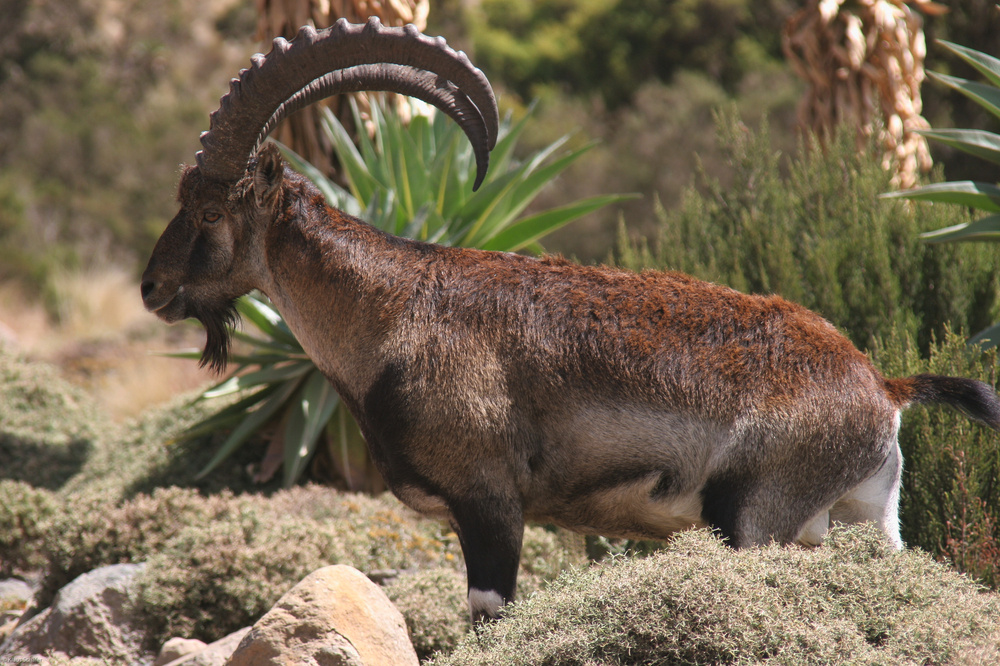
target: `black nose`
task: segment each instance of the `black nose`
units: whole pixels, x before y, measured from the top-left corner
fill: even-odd
[[[156,286],[155,282],[151,280],[144,280],[141,284],[141,293],[143,301],[146,301],[151,293],[155,290]]]

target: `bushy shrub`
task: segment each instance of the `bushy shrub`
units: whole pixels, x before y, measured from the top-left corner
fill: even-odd
[[[255,621],[285,592],[314,569],[331,564],[347,564],[367,573],[378,570],[451,570],[461,582],[461,593],[457,600],[449,589],[438,590],[437,608],[426,608],[418,614],[409,613],[410,626],[426,652],[444,648],[469,628],[465,598],[464,563],[456,535],[444,523],[423,519],[388,495],[374,497],[362,494],[340,493],[317,485],[282,491],[267,499],[255,496],[229,497],[226,514],[187,524],[146,559],[148,566],[139,583],[138,608],[157,641],[179,634],[211,641]],[[584,562],[582,548],[573,549],[573,538],[530,526],[524,535],[527,553],[540,553],[544,548],[551,563],[567,566]],[[541,581],[555,578],[561,570],[533,562],[521,569],[522,592],[527,595],[540,588]],[[417,625],[432,617],[432,626]]]
[[[97,492],[73,496],[65,501],[64,510],[52,519],[38,547],[47,560],[47,568],[39,598],[43,605],[63,586],[82,574],[104,565],[141,561],[159,551],[189,525],[198,525],[225,517],[233,498],[230,492],[205,498],[192,489],[166,488],[155,491],[152,496],[140,495],[120,505]]]
[[[0,485],[0,498],[12,502],[10,511],[0,511],[0,554],[16,563],[40,563],[43,558],[47,568],[37,601],[46,606],[56,591],[77,576],[106,564],[143,561],[148,564],[140,580],[135,610],[148,628],[150,641],[161,643],[176,634],[211,641],[254,622],[284,593],[313,570],[329,564],[348,564],[363,571],[449,569],[464,581],[464,565],[457,537],[444,523],[423,519],[388,495],[376,497],[339,492],[318,486],[297,487],[268,497],[223,492],[205,497],[193,489],[165,488],[118,503],[108,501],[98,493],[75,495],[59,504],[52,495],[10,482]],[[527,564],[521,573],[523,594],[538,590],[542,581],[557,577],[561,567],[584,562],[583,550],[573,537],[530,526],[524,536]],[[452,635],[468,628],[463,591],[458,610],[461,623],[441,629],[423,629],[429,651],[449,643]],[[41,505],[30,511],[19,507]]]
[[[18,481],[0,480],[0,578],[9,577],[16,572],[34,572],[42,569],[46,561],[38,547],[48,527],[48,523],[64,508],[52,492]]]
[[[96,406],[84,393],[60,378],[54,368],[43,364],[29,362],[0,346],[0,479],[20,480],[39,488],[58,489],[80,469],[97,443],[108,436],[112,431],[99,416]]]
[[[458,636],[469,628],[465,597],[464,562],[457,537],[445,523],[423,519],[391,497],[344,493],[319,486],[297,487],[268,497],[221,492],[206,497],[189,488],[166,487],[119,502],[107,499],[99,490],[64,497],[18,482],[0,481],[0,560],[6,568],[45,570],[37,602],[43,608],[60,588],[79,575],[108,564],[144,561],[148,564],[140,580],[135,609],[146,626],[151,644],[179,635],[211,641],[256,621],[281,595],[315,569],[331,564],[347,564],[366,572],[397,569],[405,580],[413,571],[452,571],[461,588],[454,600],[446,594],[437,609],[429,607],[408,618],[426,653],[455,644]],[[520,575],[520,595],[529,596],[567,567],[586,562],[581,539],[563,532],[529,525],[524,534],[524,563]],[[428,627],[421,624],[427,618],[435,618]],[[411,612],[420,604],[412,600]]]
[[[992,249],[980,246],[929,246],[919,242],[918,233],[968,220],[966,213],[956,207],[917,206],[878,198],[891,189],[890,176],[879,164],[877,149],[858,152],[853,135],[843,132],[825,150],[803,149],[797,158],[785,160],[771,148],[767,125],[752,131],[731,114],[719,119],[719,139],[731,165],[732,181],[725,186],[704,174],[689,191],[680,209],[659,212],[660,231],[651,243],[623,238],[618,247],[617,262],[631,268],[666,267],[748,292],[779,294],[825,316],[863,349],[897,329],[915,338],[925,353],[934,337],[942,338],[946,329],[978,331],[1000,315],[1000,282]]]
[[[995,626],[1000,619],[1000,599],[917,551],[894,552],[874,527],[862,526],[834,530],[824,547],[815,549],[774,546],[733,551],[705,530],[682,533],[663,551],[647,558],[616,558],[596,566],[570,571],[545,590],[506,609],[504,619],[464,639],[453,653],[434,660],[435,666],[480,664],[503,665],[664,664],[908,664],[945,663],[971,649],[981,650],[987,664],[998,657]]]
[[[386,588],[387,594],[404,616],[414,646],[421,660],[428,658],[436,652],[450,652],[471,629],[466,596],[467,588],[465,576],[457,569],[429,569],[424,571],[406,572]],[[561,575],[564,570],[587,565],[583,537],[563,530],[530,525],[525,530],[521,554],[521,564],[517,584],[517,598],[523,600],[529,598]]]
[[[207,406],[202,403],[192,404],[193,395],[178,397],[175,401],[146,411],[136,420],[122,425],[110,436],[96,440],[78,471],[60,490],[64,495],[99,494],[110,503],[118,503],[140,494],[152,494],[156,489],[176,485],[193,488],[204,494],[218,493],[228,489],[236,493],[249,492],[268,494],[280,488],[279,482],[255,483],[251,467],[260,461],[259,448],[238,452],[217,469],[216,474],[202,479],[195,478],[214,454],[214,449],[203,442],[180,442],[177,437],[188,427],[207,415]],[[215,436],[221,440],[223,432]]]
[[[404,617],[412,643],[420,661],[426,660],[437,652],[450,653],[471,629],[466,598],[467,587],[464,575],[452,569],[430,569],[422,571],[409,572],[402,575],[384,590]]]
[[[903,413],[900,444],[905,459],[901,503],[901,531],[905,542],[952,561],[957,568],[996,588],[1000,583],[1000,453],[996,433],[953,410],[941,407],[914,407]],[[875,346],[873,356],[881,371],[888,376],[908,376],[921,373],[932,373],[975,378],[997,386],[997,355],[995,349],[984,354],[966,345],[963,337],[951,333],[932,345],[928,358],[922,357],[912,339],[895,332]]]
[[[252,622],[292,586],[316,568],[333,563],[347,563],[362,570],[435,566],[460,566],[461,556],[456,536],[436,522],[421,520],[392,498],[342,494],[320,487],[307,487],[280,493],[271,498],[252,495],[236,496],[227,491],[203,498],[193,489],[164,488],[117,505],[96,494],[75,496],[66,502],[64,511],[50,520],[44,533],[31,546],[49,563],[39,598],[44,606],[55,591],[79,575],[102,565],[139,561],[149,562],[142,578],[137,609],[149,623],[152,637],[162,642],[172,635],[186,635],[212,640]]]

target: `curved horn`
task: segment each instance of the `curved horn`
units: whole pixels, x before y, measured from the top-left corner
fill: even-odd
[[[235,180],[243,176],[248,162],[277,122],[295,110],[334,94],[364,90],[390,91],[417,97],[440,108],[458,123],[473,145],[477,161],[477,176],[474,189],[480,185],[488,167],[489,151],[496,145],[499,117],[493,92],[483,73],[472,65],[467,56],[448,47],[443,38],[426,37],[410,24],[402,28],[384,28],[375,16],[364,25],[352,25],[342,18],[333,27],[319,32],[309,26],[303,27],[291,42],[277,37],[269,55],[254,55],[251,67],[232,80],[230,92],[220,100],[220,108],[211,115],[210,129],[200,137],[204,148],[196,157],[204,174],[220,180]]]

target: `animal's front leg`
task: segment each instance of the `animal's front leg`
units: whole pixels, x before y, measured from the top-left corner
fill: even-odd
[[[467,567],[469,611],[473,624],[497,617],[502,606],[514,599],[523,531],[523,512],[519,501],[486,494],[477,494],[451,503],[452,525],[459,537]]]

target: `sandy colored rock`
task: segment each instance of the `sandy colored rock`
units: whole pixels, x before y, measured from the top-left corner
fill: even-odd
[[[341,564],[320,569],[308,576],[280,599],[275,606],[252,627],[228,662],[229,666],[273,666],[277,665],[326,666],[418,666],[418,660],[410,642],[403,617],[380,588],[356,569]]]
[[[178,648],[195,648],[197,643],[201,643],[202,648],[178,656],[175,660],[166,662],[164,666],[223,666],[232,655],[241,641],[250,630],[250,627],[245,627],[206,646],[201,640],[183,644],[179,643],[175,644]],[[169,640],[161,652],[165,651],[170,643]],[[170,639],[178,641],[191,639]]]
[[[209,645],[200,640],[176,637],[168,640],[162,647],[156,659],[152,666],[163,666],[203,650]]]

